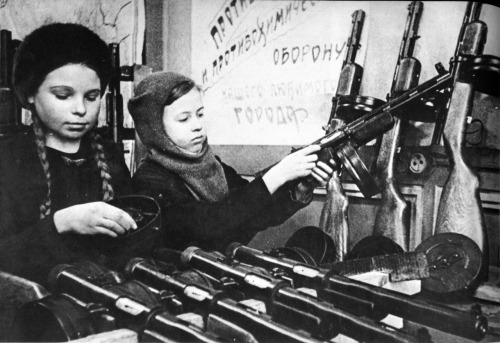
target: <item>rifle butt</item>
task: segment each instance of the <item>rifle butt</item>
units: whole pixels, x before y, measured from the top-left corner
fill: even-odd
[[[465,134],[467,122],[467,116],[471,115],[474,92],[472,84],[457,81],[455,84],[448,112],[447,119],[444,130],[444,142],[450,161],[451,168],[450,173],[444,185],[438,210],[435,233],[453,232],[462,234],[471,238],[479,247],[487,258],[487,239],[483,213],[479,197],[479,179],[475,171],[471,169],[463,157],[462,151],[465,144]]]
[[[395,118],[393,128],[383,135],[377,162],[377,170],[379,170],[378,180],[381,191],[381,203],[378,209],[373,230],[373,235],[381,235],[391,239],[401,247],[404,251],[408,251],[409,223],[409,208],[407,203],[397,186],[394,174],[396,153],[399,145],[402,124],[400,118]]]
[[[349,236],[348,213],[348,199],[342,187],[341,180],[339,173],[336,170],[327,184],[327,192],[324,206],[321,213],[319,225],[326,234],[331,237],[335,245],[336,261],[343,261],[345,256],[348,252]]]
[[[400,246],[404,251],[408,251],[409,239],[409,207],[406,201],[401,194],[394,183],[390,181],[383,189],[381,194],[382,198],[382,203],[377,213],[373,231],[373,235],[381,235],[390,239]]]

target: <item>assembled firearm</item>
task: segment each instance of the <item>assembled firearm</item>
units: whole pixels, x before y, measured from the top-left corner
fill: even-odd
[[[128,277],[138,280],[157,290],[172,292],[181,299],[182,303],[202,310],[207,324],[209,317],[217,316],[234,324],[251,333],[258,342],[320,342],[306,333],[298,331],[274,321],[267,315],[263,313],[258,313],[255,309],[251,308],[236,300],[225,291],[216,291],[197,281],[192,278],[185,278],[182,274],[170,275],[166,274],[165,268],[160,267],[161,262],[157,261],[152,262],[141,258],[135,258],[130,261],[125,268],[125,272]]]
[[[450,86],[452,82],[452,77],[450,73],[441,69],[437,69],[440,74],[418,86],[407,91],[370,112],[359,118],[338,128],[325,136],[311,143],[311,144],[318,145],[323,149],[330,148],[331,156],[338,165],[344,165],[359,188],[365,197],[372,197],[376,192],[365,182],[367,170],[362,161],[358,158],[355,150],[359,147],[365,144],[384,133],[392,127],[394,123],[394,114],[399,114],[409,105],[419,101],[423,98]],[[320,158],[328,163],[329,159],[323,159],[320,154]]]
[[[448,107],[443,135],[445,148],[450,159],[450,172],[444,186],[439,205],[435,229],[435,233],[450,232],[455,232],[463,234],[473,239],[483,252],[485,259],[488,259],[488,246],[483,213],[479,197],[479,180],[476,172],[472,170],[463,157],[463,149],[465,145],[465,133],[467,125],[467,118],[471,115],[476,84],[474,78],[475,74],[481,74],[483,68],[488,71],[491,58],[482,54],[487,34],[487,25],[479,19],[482,4],[468,2],[456,49],[455,55],[451,60],[451,73],[454,81],[452,95]],[[498,77],[498,69],[493,71]],[[498,58],[493,57],[497,62]]]
[[[443,306],[439,306],[430,302],[413,299],[409,296],[347,278],[336,274],[335,270],[330,270],[316,267],[270,254],[235,243],[228,247],[227,253],[229,257],[239,261],[271,270],[287,279],[292,279],[295,287],[308,287],[316,290],[319,298],[331,303],[340,309],[345,309],[361,315],[376,319],[381,319],[389,313],[436,329],[467,338],[477,340],[484,338],[487,328],[487,321],[485,317],[477,313],[465,312]],[[202,255],[205,262],[209,258]]]
[[[225,341],[209,333],[204,332],[192,324],[169,313],[158,298],[144,284],[133,280],[121,282],[119,274],[114,279],[105,273],[104,277],[100,273],[89,272],[89,268],[77,264],[73,265],[59,265],[52,270],[49,276],[49,282],[52,293],[66,293],[84,302],[103,305],[117,321],[118,327],[129,328],[140,333],[140,341],[149,340],[164,342],[180,341],[185,342],[220,342]]]
[[[398,115],[406,108],[410,105],[434,94],[450,86],[453,81],[451,74],[441,68],[437,68],[439,74],[426,82],[407,91],[370,112],[355,120],[336,129],[310,144],[311,145],[319,145],[322,150],[319,156],[319,160],[329,163],[332,158],[334,162],[333,168],[336,169],[342,164],[346,168],[364,196],[369,198],[379,191],[370,186],[372,185],[364,181],[370,179],[368,170],[356,153],[356,149],[391,129],[394,123],[394,114]],[[265,174],[273,165],[272,165],[256,173],[259,175]],[[312,177],[308,177],[303,180],[309,182]]]
[[[394,127],[383,135],[377,160],[377,180],[381,190],[381,203],[378,209],[372,234],[387,237],[400,246],[403,251],[407,251],[410,226],[409,208],[407,203],[397,186],[394,172],[396,155],[402,131],[404,116],[394,118]],[[408,15],[389,97],[392,98],[418,85],[421,68],[421,64],[413,55],[415,43],[418,38],[418,28],[424,5],[419,1],[412,1],[408,8]]]
[[[267,313],[276,321],[281,322],[285,325],[308,331],[315,334],[322,339],[331,339],[340,333],[360,341],[403,342],[422,342],[415,337],[404,332],[388,330],[380,324],[369,318],[361,317],[335,307],[330,303],[294,289],[288,281],[280,279],[267,275],[257,268],[232,261],[214,252],[207,252],[195,247],[189,247],[181,254],[181,264],[187,267],[195,268],[219,280],[233,280],[236,288],[250,298],[255,298],[265,302]]]
[[[12,39],[11,31],[6,30],[0,30],[0,138],[8,136],[15,133],[20,130],[21,120],[20,115],[21,109],[16,100],[14,92],[12,88],[12,81],[13,59],[16,41]]]
[[[332,107],[330,116],[326,130],[329,133],[337,128],[370,110],[371,106],[355,106],[361,102],[368,103],[367,98],[360,97],[352,98],[359,94],[359,90],[363,73],[363,68],[355,62],[356,55],[360,45],[361,35],[365,17],[365,12],[361,10],[356,10],[352,15],[352,19],[351,32],[347,42],[347,48],[340,75],[337,87],[336,95],[332,100]],[[333,240],[336,246],[337,260],[343,260],[348,250],[349,237],[348,216],[348,199],[342,187],[341,178],[341,169],[335,170],[326,187],[327,192],[325,201],[320,218],[320,226]]]

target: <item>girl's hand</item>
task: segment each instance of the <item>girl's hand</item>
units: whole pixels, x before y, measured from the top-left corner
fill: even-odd
[[[136,223],[128,213],[118,208],[103,202],[94,202],[76,205],[57,211],[54,215],[54,221],[56,228],[59,233],[67,233],[71,232],[84,235],[96,235],[101,234],[116,237],[124,234],[129,230],[138,228]]]
[[[272,194],[280,187],[287,182],[293,180],[311,175],[313,170],[316,166],[316,162],[318,157],[315,153],[321,149],[319,145],[311,145],[286,156],[277,164],[273,167],[263,176],[263,180],[271,194]]]
[[[321,161],[318,161],[315,168],[312,171],[311,175],[314,177],[315,181],[309,183],[313,188],[322,186],[326,186],[327,182],[329,181],[333,174],[333,169],[327,164]],[[333,165],[336,163],[332,160],[330,160],[331,165]]]
[[[301,182],[297,185],[295,191],[295,198],[300,201],[305,201],[305,199],[309,199],[312,192],[316,187],[325,186],[332,176],[333,174],[333,169],[327,164],[321,161],[317,161],[317,166],[313,169],[311,175],[315,179]],[[332,165],[335,165],[335,161],[331,160],[328,162]]]

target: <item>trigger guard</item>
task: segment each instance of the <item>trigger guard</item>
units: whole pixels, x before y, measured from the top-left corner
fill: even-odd
[[[349,173],[365,198],[370,198],[380,192],[379,188],[374,177],[370,173],[356,151],[349,142],[341,147],[335,152],[345,168]]]

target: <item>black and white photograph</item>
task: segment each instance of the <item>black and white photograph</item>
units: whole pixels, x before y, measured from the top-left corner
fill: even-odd
[[[451,1],[213,0],[0,0],[0,342],[140,343],[144,342],[339,343],[447,343],[500,342],[500,6],[493,2]]]

